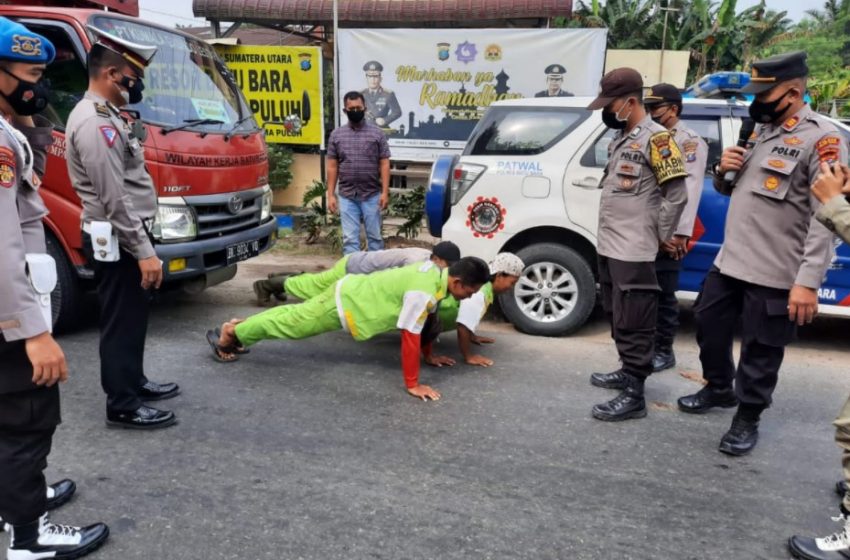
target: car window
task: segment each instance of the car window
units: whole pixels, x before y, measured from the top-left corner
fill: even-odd
[[[709,170],[715,161],[719,159],[722,151],[722,144],[720,134],[720,119],[710,117],[704,118],[682,118],[685,124],[704,139],[708,145],[707,171]],[[608,149],[616,131],[607,128],[583,155],[580,163],[584,167],[591,167],[604,168],[608,159]]]
[[[63,28],[52,25],[44,25],[26,22],[27,27],[33,31],[47,37],[53,44],[56,50],[56,56],[53,62],[46,69],[44,77],[50,81],[50,89],[49,106],[41,113],[59,129],[63,129],[70,113],[87,89],[88,85],[87,73],[68,34]]]
[[[544,152],[563,138],[590,115],[590,111],[578,108],[540,108],[494,107],[489,110],[473,131],[464,153],[466,155],[532,155]]]

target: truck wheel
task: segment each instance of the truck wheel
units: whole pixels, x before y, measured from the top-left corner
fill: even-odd
[[[57,275],[57,284],[51,295],[51,300],[54,328],[55,333],[71,330],[77,323],[79,318],[78,312],[82,296],[79,280],[66,255],[62,246],[51,233],[46,232],[47,253],[56,261]]]
[[[514,290],[500,295],[501,309],[518,330],[528,334],[546,336],[568,335],[584,325],[594,308],[596,296],[596,283],[590,266],[579,253],[563,245],[552,243],[540,243],[523,248],[516,254],[525,262],[526,267]]]

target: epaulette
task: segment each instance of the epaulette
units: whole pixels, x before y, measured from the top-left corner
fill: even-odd
[[[101,117],[110,118],[111,114],[107,106],[98,102],[94,102],[94,106],[96,111],[96,114]]]

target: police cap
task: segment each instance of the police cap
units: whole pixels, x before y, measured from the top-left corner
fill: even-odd
[[[771,89],[781,83],[792,79],[806,77],[809,73],[807,63],[807,54],[801,50],[789,53],[776,55],[763,60],[753,62],[751,72],[750,83],[740,91],[744,93],[757,94]]]
[[[372,60],[363,65],[363,69],[367,75],[379,75],[383,71],[383,67],[381,63],[377,61]]]
[[[671,84],[665,83],[660,83],[651,87],[649,92],[644,97],[644,104],[650,106],[663,104],[665,103],[682,105],[682,96],[678,88]]]
[[[643,85],[643,80],[641,74],[632,68],[624,67],[612,70],[605,74],[600,82],[600,91],[598,96],[587,108],[591,110],[597,110],[603,108],[616,99],[622,96],[642,91]]]
[[[550,64],[545,68],[544,73],[548,75],[558,76],[562,76],[566,73],[566,69],[562,65],[558,64]]]
[[[55,49],[52,43],[45,37],[31,31],[24,26],[4,17],[0,17],[0,60],[38,64],[49,64],[55,58]]]
[[[91,25],[87,25],[88,30],[94,34],[97,40],[96,44],[112,51],[123,57],[127,62],[135,67],[139,72],[143,72],[144,68],[148,66],[157,51],[157,47],[153,46],[138,44],[122,38],[103,30],[97,28]]]

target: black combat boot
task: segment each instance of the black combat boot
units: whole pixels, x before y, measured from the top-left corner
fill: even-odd
[[[644,379],[639,379],[629,374],[623,373],[626,385],[620,394],[610,401],[594,406],[591,412],[594,418],[604,421],[620,421],[645,417],[647,414],[644,396]]]
[[[788,542],[789,549],[793,557],[802,560],[847,560],[850,556],[850,515],[842,505],[840,516],[831,518],[835,521],[841,523],[841,529],[837,532],[825,537],[819,538],[792,536]]]
[[[741,456],[750,453],[755,447],[758,441],[758,431],[760,408],[742,404],[734,417],[730,428],[722,438],[719,445],[719,451],[726,454],[734,456]]]
[[[620,369],[617,370],[609,373],[593,373],[591,376],[591,384],[598,387],[623,390],[626,385],[626,374]]]
[[[654,372],[658,372],[672,368],[676,365],[676,360],[675,355],[671,346],[664,346],[656,345],[656,349],[652,363]]]
[[[704,413],[715,407],[730,408],[737,406],[739,402],[732,388],[722,391],[717,391],[707,386],[696,393],[679,398],[677,402],[679,409],[683,412],[693,414],[699,414]]]

